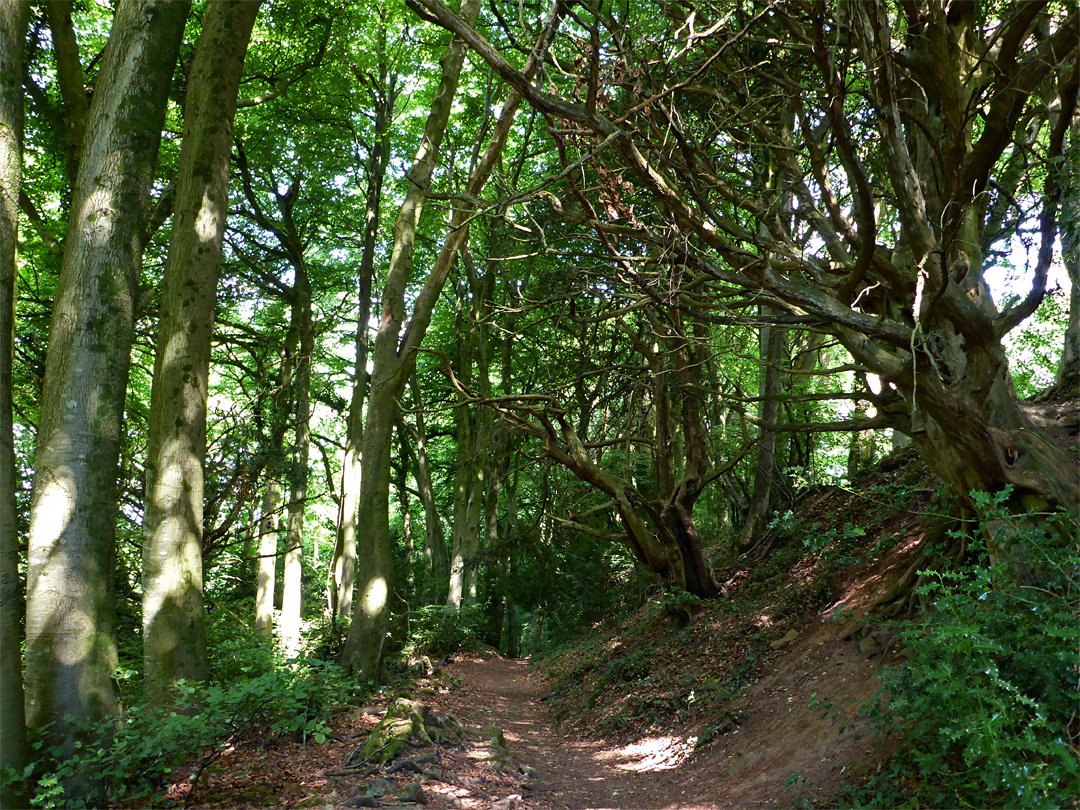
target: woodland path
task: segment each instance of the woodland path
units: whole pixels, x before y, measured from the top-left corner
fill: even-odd
[[[503,729],[509,751],[516,761],[537,770],[536,777],[525,781],[521,802],[514,804],[521,810],[706,810],[727,806],[710,802],[705,796],[694,796],[695,777],[676,769],[685,759],[689,748],[674,738],[660,737],[621,747],[611,742],[584,740],[568,723],[558,727],[548,707],[542,701],[546,688],[525,661],[463,655],[446,668],[445,673],[461,680],[461,688],[440,695],[436,703],[468,725],[497,725]],[[488,807],[487,803],[464,803],[464,807]]]

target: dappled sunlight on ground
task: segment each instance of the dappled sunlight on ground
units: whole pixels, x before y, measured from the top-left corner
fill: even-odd
[[[673,736],[656,736],[645,738],[637,742],[618,748],[604,749],[593,755],[595,759],[613,764],[621,770],[640,772],[654,772],[676,768],[683,764],[692,753],[696,739],[692,737],[685,739]]]

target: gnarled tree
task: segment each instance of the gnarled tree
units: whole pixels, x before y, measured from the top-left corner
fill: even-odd
[[[997,491],[1012,485],[1018,501],[1076,509],[1080,492],[1073,459],[1013,388],[1002,338],[1040,306],[1058,230],[1063,145],[1076,111],[1079,13],[1073,4],[1042,1],[1001,5],[933,0],[843,2],[835,4],[757,3],[642,3],[615,10],[597,5],[578,6],[576,21],[587,34],[555,43],[569,75],[538,88],[488,42],[437,0],[419,0],[425,10],[460,36],[532,104],[589,149],[603,141],[641,186],[625,213],[593,218],[596,230],[630,232],[694,278],[700,301],[716,286],[756,292],[772,307],[813,318],[834,333],[863,369],[879,375],[900,407],[884,408],[893,426],[912,436],[930,466],[962,500],[973,490]],[[1016,303],[1000,307],[991,296],[983,273],[1019,230],[1035,231],[1039,247],[1028,294]],[[750,163],[765,150],[788,181],[794,209],[787,215],[782,190],[754,184]],[[772,125],[781,106],[795,109],[793,126]]]

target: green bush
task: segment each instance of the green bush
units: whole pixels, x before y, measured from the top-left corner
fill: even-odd
[[[417,608],[410,612],[408,635],[404,650],[405,656],[414,658],[424,655],[439,657],[475,644],[481,639],[485,620],[483,607],[479,605],[463,605],[459,610],[439,605],[429,605]]]
[[[134,706],[117,719],[95,724],[72,724],[79,739],[97,742],[80,744],[76,755],[65,757],[59,748],[49,748],[41,737],[34,741],[35,760],[22,774],[5,773],[4,782],[20,782],[33,807],[52,808],[94,806],[129,800],[160,801],[171,771],[182,766],[194,766],[193,781],[231,743],[251,734],[288,735],[322,744],[329,733],[330,710],[348,700],[355,688],[351,679],[336,665],[304,656],[286,661],[275,659],[264,644],[241,646],[236,638],[220,661],[229,677],[216,673],[215,683],[179,683],[172,707]],[[63,786],[72,784],[93,785],[90,795],[67,796]],[[253,668],[266,664],[260,673]]]
[[[1080,790],[1077,750],[1080,706],[1077,688],[1080,599],[1080,553],[1076,547],[1077,525],[1066,514],[1010,516],[1005,508],[1009,493],[979,498],[984,525],[995,527],[997,538],[1006,536],[1037,569],[1036,584],[1026,584],[1009,561],[992,564],[981,539],[968,537],[969,547],[980,557],[977,564],[961,572],[931,572],[919,590],[931,608],[903,634],[909,659],[885,676],[888,709],[877,713],[887,730],[901,732],[903,744],[885,795],[869,797],[870,805],[896,804],[896,776],[911,786],[917,806],[1075,807]]]

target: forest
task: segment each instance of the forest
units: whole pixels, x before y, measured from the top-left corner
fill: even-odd
[[[837,602],[859,542],[895,569],[893,587],[864,606],[863,639],[895,621],[904,651],[887,683],[892,794],[882,770],[827,806],[1075,806],[1080,745],[1080,543],[1080,9],[1070,0],[467,0],[329,0],[0,0],[0,795],[4,807],[196,806],[198,783],[242,740],[280,736],[318,747],[342,736],[334,717],[435,671],[461,649],[548,662],[567,699],[588,671],[579,656],[620,621],[659,615],[697,672],[679,711],[734,700],[735,686],[708,688],[706,623],[753,617],[784,559],[834,560],[829,587],[803,589],[792,614]],[[839,493],[922,510],[904,530],[820,498]],[[613,705],[624,662],[649,659],[613,642],[587,707]],[[728,648],[740,685],[752,683],[746,648],[755,625]],[[848,521],[810,532],[809,503]],[[870,492],[900,461],[915,473]],[[573,804],[563,807],[699,807],[691,804]],[[173,769],[190,782],[187,795],[168,794]],[[938,711],[957,719],[943,732],[926,718]],[[710,720],[710,740],[735,727]]]

